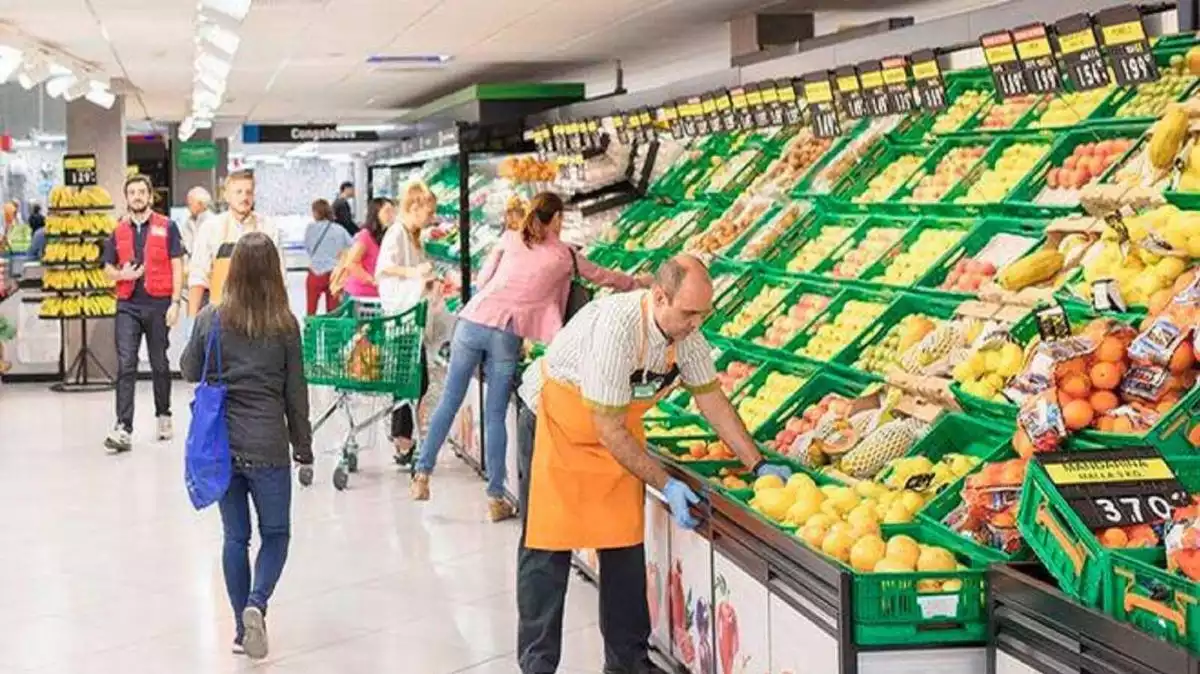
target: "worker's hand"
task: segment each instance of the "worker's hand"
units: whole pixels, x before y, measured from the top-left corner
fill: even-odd
[[[762,477],[768,475],[775,475],[786,482],[791,476],[793,471],[788,466],[776,464],[772,464],[765,462],[760,463],[755,472],[756,477]]]
[[[673,519],[680,526],[686,529],[693,529],[697,526],[698,522],[689,511],[689,506],[700,503],[700,498],[684,483],[674,478],[669,478],[663,490],[664,495],[670,508]]]
[[[168,328],[173,328],[178,322],[180,310],[180,304],[176,301],[171,304],[166,313],[166,324]]]
[[[127,263],[119,270],[120,279],[124,281],[133,281],[142,277],[144,273],[144,267],[139,265],[135,265],[131,263]]]
[[[652,287],[655,281],[654,275],[649,273],[644,273],[636,276],[635,279],[640,287],[643,288],[648,289]]]

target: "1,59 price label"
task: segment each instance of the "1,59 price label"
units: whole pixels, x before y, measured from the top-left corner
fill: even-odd
[[[1090,90],[1108,86],[1110,82],[1108,67],[1100,51],[1095,35],[1091,18],[1086,14],[1077,14],[1062,19],[1055,23],[1056,41],[1068,75],[1076,91]]]
[[[71,187],[85,187],[97,184],[97,162],[95,154],[73,154],[63,156],[64,184]]]
[[[837,68],[835,75],[835,80],[838,97],[842,104],[842,108],[846,115],[853,119],[859,119],[865,116],[866,108],[856,70],[851,66]]]
[[[831,138],[840,135],[841,130],[834,103],[833,88],[827,72],[820,72],[804,76],[804,91],[807,104],[812,120],[813,134],[819,138]]]
[[[1056,60],[1051,48],[1045,27],[1041,22],[1013,29],[1012,35],[1029,90],[1034,93],[1053,93],[1061,90],[1062,83]]]
[[[1160,75],[1148,42],[1140,11],[1135,7],[1127,5],[1104,10],[1095,14],[1095,21],[1100,30],[1101,42],[1112,63],[1118,85],[1122,86],[1157,81]]]
[[[929,110],[940,110],[946,108],[946,96],[944,82],[935,52],[931,50],[922,50],[912,54],[909,58],[918,102],[922,108]]]
[[[1024,95],[1029,93],[1022,66],[1014,45],[1012,35],[1007,31],[999,31],[982,36],[980,40],[985,59],[991,71],[996,90],[1002,99]]]
[[[866,106],[866,113],[870,116],[875,117],[886,116],[893,112],[891,102],[883,78],[881,65],[879,61],[865,61],[857,65],[861,89]]]
[[[898,113],[906,113],[912,110],[914,103],[913,95],[908,83],[907,62],[905,56],[893,56],[881,59],[882,76],[892,111]]]

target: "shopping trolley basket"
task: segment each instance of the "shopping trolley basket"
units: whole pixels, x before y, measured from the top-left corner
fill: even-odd
[[[307,318],[304,328],[304,371],[309,384],[332,387],[335,392],[334,400],[313,422],[313,434],[339,410],[344,414],[348,427],[340,447],[336,449],[339,459],[332,477],[334,487],[342,491],[348,483],[349,474],[357,471],[359,449],[358,435],[403,406],[409,406],[416,418],[417,402],[420,398],[422,337],[426,318],[426,306],[423,302],[405,312],[394,315],[381,315],[379,300],[354,299],[347,302],[332,314]],[[356,419],[352,408],[353,396],[385,397],[394,402],[382,406],[363,419]],[[300,482],[306,486],[312,482],[312,471],[301,469]]]

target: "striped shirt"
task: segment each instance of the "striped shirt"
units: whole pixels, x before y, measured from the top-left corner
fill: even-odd
[[[596,408],[619,410],[628,406],[633,400],[632,376],[639,370],[667,374],[669,341],[648,315],[644,363],[639,361],[639,349],[643,334],[642,317],[642,301],[650,291],[641,290],[613,295],[595,300],[583,307],[554,338],[542,359],[527,368],[519,393],[526,405],[536,413],[541,390],[543,360],[550,377],[578,386],[586,404]],[[680,378],[685,388],[698,393],[716,386],[716,374],[707,340],[698,331],[677,343],[675,356]]]

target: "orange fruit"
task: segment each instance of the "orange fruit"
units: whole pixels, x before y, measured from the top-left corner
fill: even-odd
[[[702,441],[691,444],[689,448],[689,453],[692,457],[700,459],[708,456],[708,446]]]
[[[1076,358],[1060,362],[1056,367],[1056,372],[1059,378],[1063,378],[1070,374],[1074,373],[1083,374],[1087,372],[1087,362],[1085,358],[1081,356]]]
[[[1074,397],[1069,395],[1063,390],[1060,387],[1057,391],[1057,400],[1060,407],[1064,407],[1075,399]]]
[[[1185,340],[1177,347],[1170,360],[1169,369],[1173,374],[1181,374],[1192,368],[1195,363],[1195,355],[1190,342]]]
[[[1019,456],[1025,458],[1031,457],[1035,451],[1032,441],[1026,432],[1022,429],[1018,428],[1014,436],[1013,443],[1014,449]],[[1200,428],[1199,424],[1196,428]],[[1200,441],[1196,444],[1200,445]]]
[[[1200,423],[1198,423],[1192,427],[1188,434],[1188,439],[1191,444],[1196,447],[1200,447]]]
[[[1126,356],[1126,345],[1122,340],[1114,336],[1106,336],[1100,343],[1096,351],[1096,355],[1097,359],[1104,362],[1117,363],[1123,361]]]
[[[1059,388],[1072,398],[1085,398],[1091,393],[1091,382],[1085,374],[1069,373],[1060,379]]]
[[[1095,422],[1096,429],[1103,432],[1112,432],[1114,428],[1114,418],[1106,415],[1098,418]]]
[[[1089,426],[1095,415],[1095,411],[1086,400],[1073,400],[1062,409],[1064,421],[1067,428],[1071,430],[1080,430]]]
[[[1113,527],[1104,530],[1099,537],[1103,546],[1109,548],[1123,548],[1128,544],[1129,540],[1127,534],[1120,528]]]
[[[1148,316],[1156,316],[1162,312],[1173,298],[1175,293],[1166,289],[1154,292],[1149,299],[1147,306]]]
[[[1156,411],[1162,414],[1169,412],[1179,400],[1178,394],[1174,393],[1170,393],[1163,397],[1155,406]]]
[[[1095,411],[1100,414],[1105,413],[1119,406],[1120,402],[1116,395],[1109,390],[1099,389],[1090,394],[1089,402]]]
[[[1114,390],[1120,385],[1122,374],[1120,366],[1112,362],[1098,362],[1091,368],[1091,382],[1096,388],[1104,390]]]
[[[1126,417],[1115,417],[1113,420],[1113,427],[1111,432],[1119,434],[1132,434],[1134,430],[1132,422]]]

